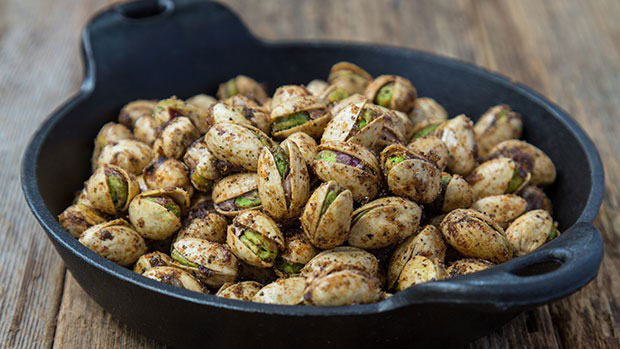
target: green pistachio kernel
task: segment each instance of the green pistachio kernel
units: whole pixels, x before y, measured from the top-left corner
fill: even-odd
[[[424,137],[429,135],[437,129],[439,125],[439,123],[435,124],[432,124],[425,127],[419,131],[414,134],[413,139],[416,139]]]
[[[253,190],[251,191],[246,193],[236,198],[235,199],[235,205],[241,208],[246,208],[253,207],[261,205],[261,201],[257,190]]]
[[[174,247],[171,252],[171,258],[183,265],[195,268],[197,268],[199,265],[188,260],[182,255],[181,255]]]
[[[271,143],[267,137],[266,137],[258,131],[251,129],[247,129],[250,131],[256,136],[263,146],[271,146]]]
[[[377,104],[384,107],[389,107],[391,103],[393,95],[393,93],[394,83],[389,83],[385,85],[378,91],[378,92],[375,99],[375,104]]]
[[[372,121],[377,114],[377,112],[371,109],[367,108],[365,108],[362,113],[360,113],[356,122],[357,127],[360,129],[364,128],[364,127]]]
[[[149,197],[145,198],[146,200],[151,201],[157,203],[165,208],[176,216],[179,217],[181,216],[181,210],[178,204],[171,199],[167,197],[161,196],[163,197]]]
[[[548,237],[548,241],[555,239],[556,237],[560,235],[560,234],[555,224],[553,224],[550,230]]]
[[[191,179],[192,181],[199,190],[206,191],[211,187],[211,181],[197,171],[193,171],[191,175]]]
[[[245,230],[240,238],[241,241],[257,255],[260,259],[268,262],[276,259],[277,253],[277,248],[274,246],[275,244],[265,237],[258,233],[251,230]]]
[[[292,275],[299,274],[304,266],[304,264],[300,263],[292,263],[285,260],[281,258],[279,258],[276,262],[276,266],[278,270],[285,272],[287,274]]]
[[[237,87],[235,79],[230,79],[226,84],[226,90],[229,97],[232,96],[237,95],[239,92],[237,88]]]
[[[523,183],[525,179],[521,174],[520,167],[517,163],[517,165],[513,173],[513,175],[510,181],[506,190],[506,193],[512,193],[518,190]]]
[[[404,161],[407,158],[403,155],[395,155],[397,156],[393,156],[387,159],[387,163],[392,166]]]
[[[501,110],[498,114],[496,118],[496,120],[499,120],[503,118],[507,115],[508,111],[508,109],[505,109]]]
[[[333,102],[341,100],[348,97],[349,93],[345,90],[339,87],[336,87],[327,97],[328,102]]]
[[[442,175],[441,180],[441,185],[444,187],[446,187],[450,182],[452,178],[452,176],[448,174],[444,175]]]
[[[278,146],[274,146],[272,150],[272,154],[273,154],[276,166],[279,172],[282,179],[284,179],[285,178],[287,173],[288,173],[289,167],[288,159],[287,155],[282,148]]]
[[[107,182],[109,190],[110,195],[114,206],[116,210],[121,210],[124,206],[127,200],[128,196],[128,183],[121,177],[115,174],[107,177]]]
[[[336,153],[333,152],[328,150],[323,150],[325,151],[321,151],[317,156],[317,160],[321,160],[331,162],[337,162]]]
[[[303,124],[309,121],[310,119],[309,113],[306,111],[299,112],[293,113],[286,117],[278,119],[273,123],[272,128],[273,131],[276,132],[292,128]]]
[[[328,192],[324,200],[320,214],[322,216],[337,197],[340,192],[340,190],[334,189]]]

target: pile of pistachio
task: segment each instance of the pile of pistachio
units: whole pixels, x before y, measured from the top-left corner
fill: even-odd
[[[551,159],[535,146],[518,139],[522,132],[522,116],[506,105],[492,106],[474,123],[464,114],[449,119],[446,110],[431,98],[418,98],[414,85],[404,77],[384,74],[375,78],[353,63],[341,62],[332,66],[327,82],[315,79],[306,85],[279,86],[270,99],[261,83],[240,75],[220,85],[215,98],[200,94],[185,101],[174,97],[160,101],[140,100],[131,102],[121,109],[118,122],[106,123],[96,137],[92,163],[93,172],[73,204],[58,216],[61,224],[85,246],[107,259],[152,279],[190,290],[246,301],[292,305],[301,304],[331,306],[376,302],[416,284],[477,272],[532,251],[559,235],[551,215],[551,202],[541,188],[554,182],[557,173]]]

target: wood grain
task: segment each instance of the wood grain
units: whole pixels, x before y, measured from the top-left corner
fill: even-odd
[[[620,2],[613,0],[580,1],[496,0],[354,1],[222,0],[235,10],[257,36],[270,40],[291,39],[321,39],[384,43],[421,49],[473,62],[531,86],[565,108],[591,136],[599,149],[605,166],[607,190],[601,211],[595,223],[604,235],[606,255],[598,277],[581,291],[565,299],[521,315],[507,325],[467,346],[471,348],[534,347],[539,348],[616,348],[620,346],[620,245],[620,158],[616,153],[620,146],[620,97],[620,21]],[[24,203],[19,185],[19,162],[23,149],[35,128],[46,115],[78,88],[81,76],[78,48],[80,30],[90,15],[112,1],[94,0],[23,1],[4,0],[0,2],[0,172],[0,228],[0,270],[4,271],[0,283],[0,347],[118,347],[151,348],[159,345],[114,320],[87,296],[68,273]]]

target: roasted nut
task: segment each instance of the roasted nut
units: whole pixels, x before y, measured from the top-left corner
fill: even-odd
[[[367,149],[359,145],[351,143],[328,143],[319,144],[317,156],[313,163],[313,169],[316,174],[321,180],[326,182],[332,180],[351,191],[355,201],[371,200],[378,194],[381,177],[381,171],[376,157]]]
[[[151,116],[141,116],[135,123],[133,133],[136,139],[150,146],[152,146],[155,141],[157,137],[157,128],[155,125],[155,119]]]
[[[89,206],[79,203],[70,206],[57,216],[60,223],[74,238],[79,238],[82,233],[91,226],[103,223],[107,221],[105,214]]]
[[[146,271],[155,267],[170,266],[173,261],[171,257],[162,252],[155,251],[144,254],[137,260],[133,270],[135,273],[142,274]]]
[[[412,151],[400,144],[392,144],[384,149],[380,154],[384,176],[387,180],[388,187],[394,194],[407,197],[415,202],[424,203],[429,203],[435,200],[441,189],[440,181],[441,177],[441,172],[434,163],[419,154]]]
[[[412,235],[416,232],[420,222],[422,210],[416,203],[399,197],[385,197],[373,201],[360,207],[352,213],[351,231],[348,242],[351,246],[368,249],[375,249],[389,246]]]
[[[547,196],[542,189],[536,186],[527,186],[520,190],[517,194],[525,199],[527,203],[526,211],[529,211],[539,209],[543,209],[547,211],[551,214],[553,214],[553,209],[551,200]]]
[[[511,158],[518,163],[526,171],[531,172],[531,184],[543,186],[548,185],[554,182],[556,177],[556,169],[554,164],[550,158],[540,149],[524,141],[516,140],[508,140],[499,144],[492,149],[489,154],[489,159],[503,157]]]
[[[468,182],[459,175],[456,174],[452,175],[444,172],[441,176],[441,190],[435,201],[430,206],[436,211],[446,213],[458,208],[469,208],[473,202],[473,192],[471,187]]]
[[[173,286],[178,287],[192,291],[202,293],[208,293],[208,291],[189,273],[179,268],[167,266],[161,266],[152,268],[144,272],[142,276]]]
[[[486,158],[490,150],[498,144],[506,140],[517,139],[521,136],[522,130],[522,119],[520,114],[511,110],[508,105],[497,105],[487,110],[474,125],[474,132],[476,136],[476,140],[478,145],[479,154],[482,158]]]
[[[330,105],[334,104],[346,98],[350,95],[348,91],[341,87],[337,85],[330,85],[322,91],[318,96],[326,103]]]
[[[213,105],[209,110],[209,116],[215,124],[225,122],[230,122],[250,125],[259,129],[267,134],[270,132],[270,119],[269,112],[264,108],[253,100],[241,95],[236,95]]]
[[[364,70],[356,65],[348,62],[340,62],[333,65],[330,70],[328,79],[329,85],[335,85],[342,88],[351,95],[357,93],[361,94],[364,93],[366,87],[372,79],[372,76]]]
[[[200,137],[200,133],[194,126],[190,120],[186,117],[181,116],[173,119],[163,125],[161,133],[156,139],[153,145],[154,156],[161,156],[178,159],[182,157],[187,147]]]
[[[294,143],[299,149],[308,169],[310,169],[315,158],[317,153],[317,144],[314,138],[303,132],[296,132],[287,137],[280,145],[284,149],[287,145],[287,143]]]
[[[314,256],[318,254],[318,250],[313,246],[303,234],[301,232],[285,237],[285,249],[277,259],[275,266],[275,272],[282,277],[299,274],[304,265],[311,260]]]
[[[181,216],[188,210],[190,199],[188,193],[183,189],[175,187],[167,187],[148,191],[140,194],[134,198],[129,206],[129,218],[138,233],[146,238],[154,240],[164,240],[169,237],[181,227]]]
[[[354,94],[350,96],[336,102],[329,104],[328,108],[330,111],[332,116],[336,116],[345,108],[351,104],[356,104],[368,101],[363,95],[359,94]]]
[[[270,147],[274,145],[274,142],[260,130],[251,126],[232,123],[220,123],[214,125],[205,136],[205,142],[209,150],[217,159],[228,162],[234,166],[240,166],[249,171],[256,171],[259,157],[261,149],[265,146]]]
[[[190,272],[199,280],[204,284],[210,287],[219,287],[227,282],[232,282],[236,279],[238,271],[237,260],[226,245],[197,238],[187,237],[174,242],[171,254],[173,260],[173,265]]]
[[[151,148],[147,145],[139,141],[129,139],[121,140],[113,144],[109,144],[103,148],[97,162],[97,168],[103,164],[109,164],[118,166],[135,175],[139,175],[147,164],[148,165],[151,160]]]
[[[511,222],[525,212],[527,207],[527,202],[522,198],[516,195],[508,194],[496,195],[485,197],[473,203],[471,208],[483,213],[490,217],[499,225],[503,228],[506,229]]]
[[[328,249],[333,248],[342,244],[348,239],[350,230],[351,214],[353,211],[353,198],[350,190],[344,188],[334,181],[328,181],[320,185],[314,192],[306,204],[304,211],[301,217],[301,224],[305,234],[314,246],[323,249]]]
[[[323,130],[331,118],[331,114],[326,108],[325,104],[319,97],[311,96],[303,96],[287,99],[278,104],[272,104],[271,115],[270,113],[271,123],[271,130],[273,138],[283,139],[296,132],[304,132],[313,137],[319,137],[323,132]]]
[[[391,109],[400,111],[405,113],[409,113],[413,110],[417,92],[412,83],[407,79],[403,77],[395,75],[382,75],[375,78],[366,88],[364,93],[366,98],[370,99],[375,104]]]
[[[278,146],[274,146],[270,148],[264,147],[260,155],[258,163],[258,188],[260,200],[262,204],[263,210],[273,218],[280,221],[293,219],[299,216],[308,198],[309,194],[310,178],[304,160],[298,147],[293,143],[287,143],[284,148]]]
[[[333,249],[323,251],[310,260],[301,271],[301,275],[307,279],[310,280],[318,276],[323,271],[329,268],[335,267],[342,268],[356,268],[364,271],[371,275],[379,275],[379,263],[376,257],[367,251],[358,248],[347,246],[341,246]]]
[[[186,237],[191,237],[198,238],[213,242],[225,243],[226,239],[226,232],[228,223],[225,217],[215,212],[212,207],[206,206],[190,210],[188,218],[183,227],[176,236],[176,241]]]
[[[302,277],[291,277],[289,278],[279,279],[263,287],[256,293],[252,299],[253,302],[272,304],[289,305],[296,305],[302,303],[305,284],[305,279]]]
[[[83,232],[79,239],[80,243],[101,256],[109,260],[122,266],[129,266],[135,262],[138,258],[146,252],[147,248],[144,240],[138,233],[133,230],[125,220],[121,219],[115,220],[92,226]]]
[[[235,95],[241,95],[255,99],[260,102],[267,98],[267,95],[263,86],[253,79],[243,75],[239,75],[224,83],[220,84],[216,95],[219,99],[226,99]]]
[[[241,213],[235,217],[232,224],[228,226],[227,243],[234,254],[243,261],[252,265],[267,268],[272,267],[280,251],[284,249],[284,238],[280,230],[274,221],[268,216],[259,211],[253,210],[249,210]]]
[[[411,150],[423,156],[429,160],[435,163],[438,168],[443,171],[447,165],[449,156],[448,147],[438,138],[429,134],[429,136],[416,138],[409,143],[407,147]]]
[[[494,266],[494,264],[488,261],[482,259],[468,258],[464,258],[451,263],[447,270],[448,274],[452,277],[470,274],[485,270]]]
[[[246,301],[251,301],[254,296],[262,287],[260,283],[253,281],[242,281],[244,282],[232,283],[227,283],[221,286],[221,288],[217,291],[216,296],[224,298]]]
[[[398,277],[397,281],[394,287],[395,290],[400,291],[412,286],[427,282],[440,280],[446,278],[448,275],[443,266],[437,259],[433,259],[418,255],[411,258],[404,266]]]
[[[204,192],[210,191],[215,181],[222,176],[216,166],[217,160],[209,151],[203,139],[198,139],[188,148],[183,158],[185,163],[190,169],[190,176],[191,184],[198,190]]]
[[[307,90],[313,95],[318,96],[328,87],[328,83],[325,81],[319,79],[315,79],[311,81],[306,85]]]
[[[434,99],[426,97],[419,97],[415,99],[414,108],[410,115],[410,119],[414,124],[417,130],[423,129],[431,124],[438,124],[448,119],[448,112],[438,103]]]
[[[560,235],[549,212],[542,210],[534,210],[526,213],[519,217],[510,225],[506,231],[506,236],[513,248],[515,256],[520,256],[531,252],[543,245],[547,241],[551,240]]]
[[[400,111],[394,110],[392,111],[396,118],[396,126],[402,131],[403,137],[402,143],[405,144],[409,141],[415,132],[415,126],[410,119],[408,115]]]
[[[178,187],[187,191],[190,196],[193,192],[193,189],[188,177],[188,171],[186,166],[178,160],[164,157],[156,159],[144,168],[142,178],[147,189],[148,190],[159,189],[169,187]]]
[[[156,128],[157,127],[165,128],[174,118],[184,117],[188,119],[199,135],[206,133],[207,131],[212,125],[205,112],[191,104],[186,103],[182,100],[178,100],[174,95],[173,97],[159,101],[156,106],[153,112],[153,116]]]
[[[324,306],[340,306],[344,305],[372,303],[377,301],[382,297],[381,284],[377,277],[361,269],[334,265],[321,272],[318,276],[309,281],[304,291],[303,298],[305,304]]]
[[[103,164],[92,175],[89,179],[86,185],[86,197],[93,207],[103,212],[110,214],[119,214],[127,210],[130,202],[140,191],[135,176],[134,176],[118,166]]]
[[[153,100],[136,100],[124,105],[119,114],[119,122],[128,128],[133,129],[137,120],[144,116],[151,116],[155,107],[157,102]]]
[[[449,157],[447,167],[454,173],[462,175],[468,174],[476,165],[477,147],[473,127],[473,123],[464,114],[458,116],[442,123],[432,133],[442,140],[448,149]]]
[[[502,228],[494,222],[491,218],[480,212],[470,209],[456,209],[448,214],[442,222],[440,228],[444,237],[448,243],[464,256],[486,259],[495,263],[500,263],[509,260],[512,256],[512,249],[506,237]]]
[[[261,208],[261,200],[258,191],[258,175],[255,173],[242,173],[225,177],[215,184],[212,193],[212,197],[215,209],[219,213],[230,217],[235,216],[242,211],[250,209],[257,209]]]
[[[521,165],[509,158],[498,158],[484,162],[473,170],[466,179],[471,186],[473,191],[475,200],[491,195],[508,194],[517,192],[529,183],[531,176]]]
[[[299,98],[300,97],[309,96],[313,95],[307,88],[302,85],[284,85],[277,88],[275,92],[271,101],[271,109],[276,106]]]
[[[198,94],[186,100],[186,103],[198,108],[199,109],[204,113],[208,112],[209,108],[216,103],[217,103],[217,99],[211,96],[204,94]]]
[[[134,137],[132,133],[128,128],[121,124],[111,122],[104,125],[96,136],[94,144],[94,148],[91,160],[91,166],[94,171],[97,167],[97,163],[100,155],[104,147],[110,144],[116,143],[121,140],[126,139],[133,139]]]

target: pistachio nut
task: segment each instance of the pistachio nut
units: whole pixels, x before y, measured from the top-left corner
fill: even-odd
[[[90,227],[82,233],[79,239],[80,243],[101,256],[109,260],[122,266],[129,266],[134,263],[137,259],[147,251],[147,247],[143,238],[135,231],[130,226],[124,219],[117,219]]]
[[[216,95],[221,101],[235,95],[242,95],[257,100],[259,102],[267,98],[267,93],[262,85],[250,77],[243,75],[239,75],[219,85]]]
[[[350,96],[349,92],[343,88],[337,85],[329,85],[318,95],[323,101],[329,105],[333,105],[340,101],[345,99]]]
[[[154,156],[161,156],[178,159],[181,159],[187,147],[200,137],[200,133],[194,126],[190,120],[186,117],[181,116],[173,119],[163,125],[161,132],[154,142],[153,147]]]
[[[253,281],[241,281],[243,282],[231,283],[226,283],[217,291],[216,296],[224,298],[246,301],[251,301],[254,296],[262,287],[260,283]]]
[[[480,157],[486,158],[491,149],[498,144],[506,140],[514,139],[518,139],[521,135],[523,127],[521,115],[519,113],[512,111],[508,105],[498,105],[488,109],[478,120],[474,125],[474,129]]]
[[[382,297],[381,284],[378,278],[362,269],[346,266],[332,265],[324,270],[317,276],[309,281],[303,292],[303,299],[305,304],[323,306],[339,306],[357,304],[364,304],[376,302]]]
[[[268,134],[270,131],[270,121],[269,112],[264,108],[253,100],[241,95],[236,95],[225,100],[214,104],[209,110],[209,116],[215,124],[225,122],[230,122],[249,125],[255,127]]]
[[[465,258],[452,262],[447,269],[448,274],[452,277],[470,274],[485,270],[494,266],[494,264],[488,261],[483,259],[469,258]]]
[[[475,200],[488,196],[494,195],[515,193],[526,186],[530,181],[531,175],[523,166],[509,158],[497,158],[482,163],[471,172],[466,179],[471,186],[473,191]]]
[[[535,146],[520,140],[507,140],[495,146],[489,153],[489,159],[503,157],[511,158],[527,171],[531,173],[531,184],[535,185],[544,186],[551,184],[555,181],[556,175],[556,169],[552,160],[541,150]]]
[[[356,104],[368,101],[363,95],[359,94],[354,94],[345,98],[333,103],[328,104],[328,108],[330,111],[332,116],[336,116],[345,108],[351,104]]]
[[[388,188],[395,194],[406,197],[416,202],[423,203],[431,203],[438,195],[441,188],[440,182],[441,178],[441,172],[434,163],[421,155],[412,151],[401,144],[392,144],[384,149],[380,155],[384,176],[387,180]]]
[[[284,249],[284,238],[276,223],[267,215],[259,211],[253,210],[249,210],[241,213],[235,217],[232,224],[228,226],[227,243],[234,254],[241,260],[252,265],[267,268],[272,267],[280,251]]]
[[[435,163],[438,168],[442,171],[446,168],[448,162],[449,154],[447,146],[439,138],[432,135],[428,135],[430,136],[415,138],[406,146],[411,150],[423,156],[429,160]]]
[[[449,170],[456,174],[465,175],[472,171],[476,165],[477,147],[476,141],[473,129],[473,123],[469,118],[462,114],[454,118],[441,123],[436,129],[433,134],[442,140],[448,149],[449,156],[447,166]]]
[[[395,119],[396,123],[396,127],[400,127],[400,130],[402,130],[403,137],[402,142],[404,144],[409,141],[415,132],[415,125],[411,120],[408,115],[400,111],[394,110],[392,112],[396,117]]]
[[[315,158],[317,153],[317,144],[315,140],[310,136],[306,133],[302,132],[295,132],[287,137],[280,145],[283,148],[287,147],[287,143],[294,143],[299,149],[308,169],[310,169]]]
[[[113,144],[109,144],[103,148],[97,162],[97,166],[101,166],[103,164],[110,164],[118,166],[135,175],[139,175],[143,169],[151,160],[151,149],[148,145],[136,140],[127,139],[121,140]]]
[[[186,237],[175,242],[172,247],[171,256],[173,260],[173,265],[190,272],[199,280],[204,284],[210,287],[219,287],[227,282],[232,282],[236,279],[238,272],[238,264],[237,259],[230,250],[227,245],[191,237]]]
[[[144,254],[138,258],[133,269],[134,273],[142,274],[146,271],[155,267],[168,266],[172,265],[173,261],[171,257],[162,252],[158,251],[155,251]]]
[[[417,91],[411,82],[406,78],[396,75],[382,75],[375,78],[366,88],[364,93],[366,97],[375,104],[391,109],[407,113],[411,112],[414,108],[415,100],[417,96]]]
[[[323,130],[331,118],[331,114],[326,108],[325,103],[318,97],[309,95],[292,98],[285,100],[279,104],[272,104],[272,108],[270,116],[271,120],[271,133],[274,138],[283,139],[296,132],[304,132],[313,137],[319,137],[323,132]]]
[[[205,142],[212,155],[219,160],[228,162],[232,165],[242,167],[249,171],[256,171],[259,157],[261,149],[266,146],[271,147],[274,143],[268,136],[258,129],[248,125],[238,124],[225,122],[214,125],[205,136]]]
[[[75,238],[79,238],[82,233],[91,226],[103,223],[107,221],[106,215],[96,209],[86,205],[77,203],[70,206],[57,216],[61,225]]]
[[[211,190],[215,181],[222,176],[216,166],[217,160],[209,151],[203,138],[197,140],[188,148],[183,158],[184,162],[190,169],[190,180],[193,187],[202,192],[207,192]]]
[[[132,133],[128,128],[121,124],[118,124],[113,122],[109,122],[102,127],[96,137],[94,143],[94,148],[91,160],[91,165],[93,170],[97,168],[98,159],[101,153],[105,146],[116,143],[121,140],[126,139],[133,139],[134,137]]]
[[[178,230],[181,226],[181,216],[186,212],[189,207],[190,198],[187,192],[181,188],[175,187],[168,187],[157,189],[144,192],[136,196],[131,202],[129,206],[129,219],[137,232],[146,238],[154,240],[165,240]]]
[[[504,233],[504,230],[488,216],[472,209],[456,209],[448,214],[441,223],[440,228],[446,241],[459,252],[465,256],[485,259],[495,263],[505,262],[511,258],[513,253],[511,246]]]
[[[114,165],[102,164],[90,177],[86,185],[86,197],[93,207],[105,213],[112,214],[119,214],[126,211],[131,201],[140,191],[135,176],[129,173],[122,168]]]
[[[443,172],[440,179],[441,188],[440,193],[430,206],[432,208],[436,211],[446,213],[458,208],[469,208],[473,202],[473,191],[470,185],[462,176],[455,174],[453,175]]]
[[[526,186],[516,193],[527,201],[527,206],[526,211],[529,211],[539,209],[543,209],[547,211],[551,214],[553,214],[553,210],[552,203],[548,196],[544,192],[542,189],[536,186]]]
[[[157,102],[153,100],[136,100],[127,104],[121,108],[118,119],[119,119],[119,123],[125,126],[129,129],[133,129],[137,120],[144,116],[151,116],[155,107]]]
[[[434,259],[418,255],[414,255],[409,261],[408,260],[402,269],[394,286],[395,291],[400,291],[415,285],[427,282],[440,280],[446,278],[448,275],[442,263],[436,259]]]
[[[189,273],[179,268],[167,266],[159,266],[146,270],[142,275],[145,277],[173,286],[178,287],[192,291],[202,293],[208,293],[208,291]]]
[[[543,245],[547,241],[551,240],[560,235],[560,234],[549,212],[542,210],[534,210],[526,213],[519,217],[510,225],[506,231],[506,236],[513,248],[516,256],[520,256],[531,252]]]
[[[155,141],[157,137],[157,128],[155,125],[155,121],[152,116],[148,115],[149,116],[143,116],[136,120],[133,131],[133,134],[136,139],[150,146],[152,146]]]
[[[516,195],[510,194],[504,194],[502,195],[495,195],[482,198],[472,204],[471,208],[483,213],[490,217],[505,230],[512,221],[526,212],[527,204],[526,200]]]
[[[314,95],[306,88],[302,85],[284,85],[277,88],[274,93],[273,97],[271,101],[271,109],[281,104],[295,100],[301,97],[310,96]]]
[[[198,135],[205,134],[212,124],[204,111],[193,105],[185,102],[173,96],[173,97],[159,101],[155,107],[153,113],[153,117],[155,122],[155,126],[163,128],[175,118],[183,117],[187,118],[197,131]]]
[[[187,191],[190,196],[194,192],[188,176],[188,169],[181,161],[170,158],[161,157],[154,160],[147,166],[143,169],[142,178],[147,189],[149,190],[159,189],[169,187],[178,187]]]
[[[349,246],[340,246],[333,249],[322,251],[309,261],[301,270],[301,275],[309,280],[317,277],[323,271],[329,268],[335,267],[344,268],[356,268],[364,271],[371,275],[379,275],[379,262],[373,254],[361,249]]]
[[[351,215],[353,211],[353,199],[351,191],[341,186],[334,181],[329,181],[323,183],[315,190],[305,206],[301,219],[301,224],[305,234],[313,245],[322,249],[328,249],[333,248],[342,244],[348,239],[350,230]]]
[[[415,99],[414,108],[410,114],[410,118],[416,127],[417,130],[424,128],[431,124],[438,124],[448,119],[448,112],[437,102],[433,99],[428,97],[419,97]]]
[[[282,278],[266,285],[257,292],[252,299],[253,302],[270,304],[291,305],[296,305],[302,303],[305,285],[305,279],[302,277],[291,277],[289,278]]]
[[[367,249],[375,249],[389,246],[416,233],[418,227],[421,219],[422,208],[415,203],[406,199],[399,197],[384,197],[365,204],[352,213],[351,229],[348,242],[352,246]]]
[[[299,274],[304,265],[314,257],[319,252],[301,232],[297,232],[285,237],[285,249],[278,257],[275,264],[275,272],[282,277]]]
[[[331,85],[335,85],[340,87],[352,95],[356,93],[362,94],[372,79],[371,75],[361,68],[354,64],[349,62],[340,62],[333,65],[330,70],[328,78],[328,83]]]
[[[186,103],[191,105],[199,109],[204,113],[208,112],[209,108],[216,103],[217,103],[217,99],[211,96],[204,94],[198,94],[186,100]]]
[[[379,193],[379,185],[381,181],[381,173],[378,161],[372,152],[362,146],[352,143],[337,143],[327,142],[319,145],[317,156],[313,163],[313,168],[314,172],[322,181],[326,182],[332,180],[351,191],[355,201],[364,201],[373,199]]]
[[[176,241],[186,237],[193,237],[202,239],[213,242],[225,243],[226,239],[226,232],[228,223],[225,217],[219,214],[211,207],[206,206],[190,210],[187,220],[184,225],[178,233],[176,237]]]
[[[328,83],[326,81],[318,79],[311,80],[306,86],[307,89],[312,95],[317,96],[321,95],[324,90],[328,87]]]
[[[259,209],[262,205],[258,190],[258,175],[255,173],[241,173],[224,177],[213,186],[212,197],[214,205],[217,212],[223,215],[231,217],[236,215],[242,211],[252,209]]]

